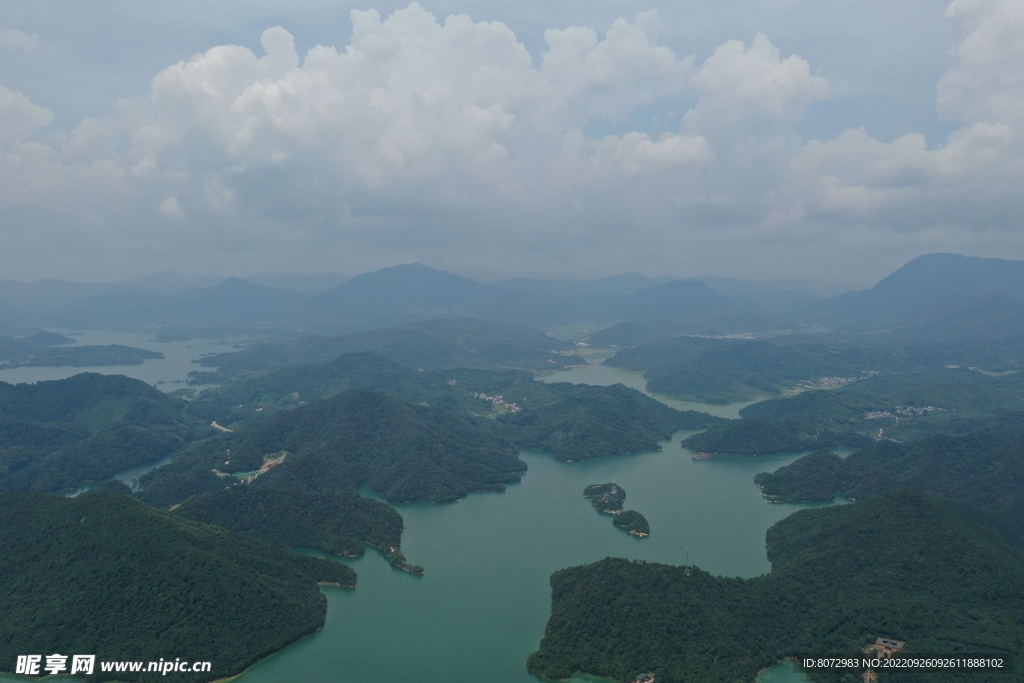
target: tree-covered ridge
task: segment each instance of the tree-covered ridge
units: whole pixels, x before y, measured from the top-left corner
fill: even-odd
[[[224,484],[212,469],[229,467],[231,472],[247,472],[261,468],[266,454],[287,451],[293,455],[261,477],[267,485],[295,486],[312,491],[354,490],[365,483],[392,502],[427,500],[434,502],[454,501],[473,491],[502,491],[506,483],[518,481],[526,466],[516,455],[517,447],[487,425],[447,411],[409,404],[375,390],[352,389],[332,398],[278,413],[241,430],[200,444],[176,457],[174,462],[143,477],[143,498],[157,505],[175,505],[191,495],[224,488]]]
[[[856,653],[880,635],[906,641],[908,651],[920,653],[1019,652],[1024,644],[1024,626],[1018,618],[1024,608],[1024,563],[1019,546],[992,529],[992,517],[926,493],[900,489],[858,504],[800,511],[772,527],[766,536],[772,573],[752,579],[715,577],[696,569],[609,558],[590,565],[560,570],[552,576],[552,613],[539,650],[528,659],[530,670],[549,678],[564,679],[579,671],[627,682],[641,672],[654,671],[657,681],[724,683],[753,680],[759,670],[796,653]],[[893,675],[888,681],[958,681],[962,675]],[[1010,679],[978,673],[970,680],[995,681]],[[815,673],[814,681],[839,681],[841,676]],[[1011,680],[1024,679],[1019,670]]]
[[[0,614],[0,668],[11,671],[18,654],[95,654],[98,660],[154,660],[177,654],[214,664],[210,674],[189,674],[190,680],[214,680],[239,673],[249,665],[322,626],[327,602],[317,586],[318,581],[354,586],[355,573],[343,564],[302,556],[151,508],[127,496],[99,491],[72,499],[37,493],[0,494]],[[98,669],[90,680],[116,679],[118,674],[102,674]],[[161,676],[142,673],[137,680],[158,680]]]
[[[780,468],[773,473],[759,473],[755,478],[755,483],[770,502],[789,503],[802,503],[834,500],[836,493],[843,490],[848,474],[848,468],[842,458],[829,450],[820,450],[802,457],[790,464]]]
[[[352,491],[310,491],[302,488],[268,486],[258,481],[249,486],[236,486],[190,498],[174,511],[178,515],[202,522],[213,524],[287,548],[313,548],[332,554],[352,557],[361,556],[367,543],[381,550],[394,565],[422,574],[422,567],[407,565],[400,548],[403,521],[398,512],[389,505],[363,497]]]
[[[916,440],[936,433],[965,434],[983,427],[1010,427],[1024,423],[1024,375],[1016,373],[996,377],[960,369],[947,369],[939,371],[880,375],[838,389],[806,391],[790,397],[767,400],[744,407],[740,412],[742,420],[726,423],[689,438],[688,447],[704,451],[748,454],[842,447],[857,448],[868,444],[870,439]]]
[[[808,429],[826,429],[864,434],[908,441],[937,433],[963,434],[1007,420],[1007,415],[1024,413],[1024,374],[1017,373],[995,376],[958,368],[912,373],[884,374],[831,391],[808,391],[788,398],[768,400],[742,408],[741,415],[745,418],[798,421]]]
[[[515,429],[513,438],[523,447],[544,450],[563,460],[575,461],[610,455],[650,451],[660,448],[659,442],[669,439],[675,431],[682,429],[699,429],[727,421],[704,413],[676,410],[621,384],[608,387],[596,387],[584,385],[564,385],[566,394],[562,400],[548,404],[524,403],[521,411],[503,416],[501,420]]]
[[[963,436],[938,435],[908,444],[882,441],[853,453],[843,460],[828,452],[808,455],[772,473],[759,474],[755,481],[769,499],[784,501],[805,501],[828,500],[841,493],[852,499],[862,499],[901,487],[907,487],[934,492],[948,498],[1024,522],[1024,430],[1008,431],[981,431]]]
[[[194,400],[195,405],[225,411],[222,418],[225,425],[240,420],[251,421],[289,408],[333,397],[352,388],[364,388],[380,390],[415,403],[426,402],[444,390],[439,378],[432,373],[420,373],[400,364],[369,352],[342,353],[329,361],[289,366],[234,381],[203,391]]]
[[[463,367],[474,368],[517,368],[538,371],[548,371],[585,363],[582,358],[572,353],[574,345],[548,336],[539,330],[503,322],[464,318],[430,320],[402,326],[352,334],[336,337],[316,336],[276,343],[259,345],[241,351],[207,356],[197,362],[206,367],[217,367],[215,374],[218,381],[236,380],[253,374],[295,365],[328,361],[344,353],[371,352],[412,369],[432,370]]]
[[[86,482],[107,478],[119,471],[166,456],[196,438],[210,433],[206,424],[189,413],[187,403],[164,394],[143,382],[121,376],[83,373],[67,379],[15,385],[0,382],[0,491],[37,490],[43,491],[72,488]]]
[[[775,422],[758,418],[745,418],[711,428],[689,437],[682,442],[685,447],[701,452],[753,455],[825,448],[852,447],[864,445],[872,441],[868,436],[845,431],[815,430],[800,422],[793,420]]]
[[[564,460],[581,460],[595,457],[652,450],[679,429],[701,429],[727,421],[701,412],[676,410],[621,384],[609,387],[537,382],[529,372],[470,369],[418,372],[369,353],[349,353],[324,363],[287,367],[209,390],[198,396],[191,409],[195,412],[210,410],[211,419],[219,416],[228,423],[251,420],[310,402],[330,398],[346,390],[359,387],[380,390],[414,404],[424,404],[466,414],[499,418],[499,423],[508,427],[507,436],[522,448],[543,449]]]
[[[829,343],[812,343],[805,337],[780,338],[778,342],[686,336],[661,340],[619,351],[604,363],[612,366],[644,371],[651,391],[681,398],[716,403],[725,403],[781,394],[787,390],[848,385],[858,386],[865,379],[910,373],[933,373],[956,369],[998,372],[1018,371],[1024,368],[1024,346],[1016,339],[957,344],[909,343],[870,344],[865,341],[832,339]]]
[[[648,389],[654,392],[686,399],[717,403],[727,403],[780,393],[802,382],[818,382],[823,376],[837,376],[860,379],[867,372],[883,369],[905,369],[908,362],[884,350],[867,347],[837,349],[817,344],[785,345],[762,341],[681,337],[623,350],[605,362],[613,366],[645,371]]]

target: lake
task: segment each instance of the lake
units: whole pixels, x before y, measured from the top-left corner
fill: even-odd
[[[371,548],[363,558],[343,559],[359,573],[356,590],[325,587],[329,608],[325,628],[253,666],[239,678],[240,683],[455,683],[460,682],[537,683],[525,666],[526,657],[538,647],[550,609],[549,576],[558,569],[613,556],[683,565],[689,547],[691,563],[718,575],[752,577],[769,571],[763,542],[766,529],[803,505],[767,505],[752,482],[754,475],[792,462],[799,454],[752,458],[720,456],[696,463],[679,442],[691,432],[679,432],[659,451],[564,464],[540,452],[523,452],[529,471],[503,493],[473,494],[453,505],[414,504],[397,506],[404,519],[403,550],[409,561],[426,567],[422,577],[391,568],[381,554]],[[135,377],[169,390],[180,387],[201,354],[230,350],[232,341],[198,339],[187,342],[157,343],[146,333],[90,332],[77,336],[80,344],[122,344],[163,351],[166,359],[145,361],[141,366],[100,367],[87,370]],[[598,514],[581,494],[585,485],[615,481],[627,491],[626,508],[641,511],[651,523],[652,536],[641,540],[613,527],[610,516]],[[607,385],[617,383],[645,390],[641,373],[594,364],[544,376],[541,381]],[[20,368],[0,372],[0,381],[27,382],[71,376],[86,368]],[[743,405],[704,405],[656,397],[675,407],[735,418]],[[758,683],[796,683],[804,678],[787,663],[773,668]],[[117,478],[128,481],[140,471],[120,473]],[[0,682],[26,679],[0,674]],[[582,676],[573,682],[602,680]]]
[[[760,399],[744,402],[728,404],[711,404],[680,400],[648,392],[646,388],[646,380],[641,372],[614,367],[595,362],[590,364],[540,376],[539,380],[548,383],[567,382],[607,386],[618,383],[637,390],[679,410],[695,410],[726,418],[738,418],[740,409]]]
[[[248,339],[239,337],[211,338],[198,338],[157,343],[152,332],[128,332],[104,330],[86,331],[52,330],[76,339],[76,346],[117,344],[161,352],[165,358],[144,360],[140,365],[128,365],[81,367],[62,366],[56,367],[37,367],[27,366],[5,369],[0,365],[0,381],[13,384],[63,379],[85,372],[113,375],[123,375],[141,380],[163,391],[168,392],[187,387],[188,372],[198,370],[212,370],[192,362],[206,355],[236,350],[236,345]],[[117,474],[113,478],[130,485],[134,479],[170,461],[170,457],[138,466]],[[72,491],[57,492],[66,495],[77,495],[102,482],[96,481]],[[211,385],[193,387],[200,390]]]
[[[148,359],[137,365],[97,366],[93,367],[35,367],[27,366],[5,369],[0,365],[0,381],[15,384],[67,378],[83,372],[122,375],[138,379],[167,392],[186,387],[186,382],[190,371],[214,369],[204,367],[192,362],[205,355],[235,351],[235,345],[248,339],[236,337],[214,338],[201,338],[164,342],[155,341],[153,332],[126,332],[103,330],[78,331],[50,330],[76,339],[76,346],[117,344],[161,352],[165,357],[161,359]]]
[[[419,577],[394,569],[375,550],[356,560],[344,559],[359,573],[356,590],[325,587],[329,605],[325,628],[259,663],[242,675],[239,683],[338,683],[537,682],[524,666],[527,656],[538,648],[550,609],[549,576],[558,569],[614,556],[683,565],[689,546],[691,563],[718,575],[752,577],[769,571],[763,542],[766,528],[803,506],[766,504],[752,480],[755,474],[792,462],[798,454],[766,458],[720,457],[696,463],[679,442],[690,432],[680,432],[656,452],[564,464],[540,452],[523,452],[529,471],[504,493],[472,494],[455,505],[414,504],[397,506],[406,522],[402,548],[410,562],[424,565],[426,573]],[[653,533],[641,540],[613,527],[610,516],[598,514],[581,494],[585,485],[612,481],[627,491],[626,506],[647,516]],[[638,373],[599,366],[589,366],[543,377],[544,381],[582,381],[599,384],[643,382]],[[803,680],[783,665],[770,672],[772,683]],[[716,406],[722,415],[740,406]]]

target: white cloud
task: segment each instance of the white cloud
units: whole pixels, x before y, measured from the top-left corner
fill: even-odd
[[[887,144],[871,137],[863,129],[847,131],[833,140],[809,143],[793,162],[795,174],[791,188],[802,206],[819,219],[872,223],[899,231],[913,231],[948,225],[971,231],[990,229],[1021,230],[1017,218],[1024,206],[1024,97],[1024,5],[1015,0],[956,0],[947,11],[963,35],[953,52],[955,63],[939,80],[937,102],[940,112],[962,124],[941,146],[929,149],[922,134],[906,134]]]
[[[181,220],[185,218],[185,214],[176,197],[169,196],[159,205],[158,210],[161,216],[169,220]]]
[[[743,254],[755,264],[778,243],[830,244],[840,253],[853,243],[880,245],[896,234],[906,250],[940,236],[964,245],[986,230],[1015,245],[1024,174],[1021,40],[1024,24],[1018,0],[958,0],[947,12],[962,32],[949,69],[938,85],[938,107],[961,125],[942,145],[930,147],[919,133],[884,142],[857,128],[823,141],[802,142],[794,131],[809,108],[829,97],[830,86],[800,55],[785,55],[762,33],[749,42],[727,41],[699,64],[659,43],[660,20],[654,11],[615,21],[604,35],[577,25],[544,31],[544,49],[534,58],[507,25],[454,15],[440,21],[416,3],[385,17],[373,10],[351,12],[353,31],[346,47],[317,46],[300,56],[285,28],[272,27],[262,34],[262,57],[236,44],[217,46],[157,73],[147,95],[121,103],[107,119],[87,119],[69,133],[38,136],[54,115],[16,92],[0,88],[5,154],[0,154],[0,209],[16,208],[29,218],[0,227],[6,236],[31,224],[40,234],[61,232],[72,216],[127,253],[163,253],[160,268],[199,250],[217,267],[217,250],[244,250],[270,262],[285,249],[326,260],[339,253],[357,261],[336,266],[349,271],[415,257],[469,271],[482,262],[535,263],[537,269],[636,268],[676,272],[684,259],[699,271],[716,261],[710,254]],[[677,106],[685,99],[695,103],[668,132],[651,133],[631,119],[648,106]],[[618,134],[587,136],[594,123],[617,126]],[[150,228],[154,210],[167,221]]]
[[[26,139],[38,130],[50,124],[54,117],[54,113],[32,102],[22,94],[8,89],[0,85],[0,143],[8,143],[18,140]]]
[[[782,60],[779,51],[764,34],[758,34],[747,49],[740,41],[732,40],[717,48],[715,52],[688,81],[701,95],[698,105],[683,117],[684,129],[704,134],[716,133],[731,137],[788,133],[810,104],[828,98],[830,86],[825,78],[810,75],[809,63],[794,54]]]
[[[940,113],[949,119],[964,123],[980,121],[1024,126],[1024,4],[1018,0],[954,0],[945,13],[957,23],[963,36],[953,53],[957,63],[943,75],[938,84],[938,105]]]
[[[39,38],[38,34],[27,34],[17,29],[4,27],[0,27],[0,49],[14,52],[21,51],[29,51],[35,49],[39,43]]]

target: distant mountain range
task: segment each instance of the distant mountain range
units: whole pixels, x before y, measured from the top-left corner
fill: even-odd
[[[869,289],[821,299],[805,291],[726,278],[706,277],[683,280],[630,273],[584,282],[519,278],[486,284],[417,263],[385,268],[348,279],[341,275],[274,274],[249,279],[187,278],[170,272],[113,284],[82,284],[49,279],[28,284],[0,281],[0,334],[48,327],[134,329],[199,333],[215,331],[277,332],[288,338],[310,334],[345,334],[439,319],[468,317],[539,328],[584,322],[611,328],[594,336],[598,344],[633,345],[684,334],[711,335],[762,334],[769,331],[832,331],[838,334],[870,333],[881,338],[944,340],[1024,336],[1024,262],[933,253],[913,260]]]
[[[845,294],[806,306],[801,312],[803,318],[846,332],[876,333],[892,336],[939,340],[1024,336],[1024,261],[971,257],[952,254],[929,254],[914,259],[869,289]]]

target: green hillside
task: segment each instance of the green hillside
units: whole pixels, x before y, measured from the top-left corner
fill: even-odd
[[[251,422],[280,411],[332,397],[351,388],[374,388],[412,403],[480,416],[497,417],[499,424],[508,427],[507,436],[522,448],[543,449],[564,460],[581,460],[596,457],[652,450],[679,429],[701,429],[727,421],[695,411],[678,411],[621,384],[609,387],[538,382],[527,372],[461,368],[420,373],[371,353],[346,353],[327,362],[287,367],[206,391],[197,398],[190,410],[197,412],[210,411],[211,418],[222,414],[223,424],[233,425],[232,421]],[[516,405],[516,412],[509,412],[511,403]]]
[[[642,672],[654,672],[659,683],[752,681],[760,669],[797,653],[857,653],[880,636],[905,640],[910,653],[1019,652],[1024,644],[1024,625],[1019,618],[1024,608],[1024,562],[1019,546],[992,530],[992,517],[925,493],[900,489],[858,504],[799,511],[771,528],[766,538],[772,573],[752,579],[713,577],[702,570],[609,558],[586,566],[563,569],[552,575],[552,612],[539,651],[529,657],[529,669],[548,678],[565,679],[577,671],[628,682]],[[963,673],[952,675],[911,673],[891,676],[888,681],[960,681]],[[1012,676],[971,673],[970,681],[1024,680],[1020,670]],[[815,674],[814,681],[839,681],[842,676]]]
[[[403,521],[398,512],[389,505],[363,497],[351,491],[322,491],[314,492],[299,488],[254,484],[250,486],[237,486],[189,498],[174,512],[183,517],[216,525],[287,548],[313,548],[335,555],[354,557],[364,554],[364,544],[372,545],[382,551],[394,565],[420,574],[422,567],[407,565],[400,548]]]
[[[213,472],[214,467],[234,474],[254,471],[264,465],[264,456],[287,451],[289,456],[265,476],[268,484],[296,486],[311,491],[351,491],[366,483],[392,502],[427,500],[434,502],[453,501],[472,491],[498,491],[507,483],[518,481],[526,466],[516,455],[517,447],[492,429],[465,417],[429,407],[414,406],[380,392],[354,388],[332,398],[280,412],[235,433],[202,443],[179,454],[172,463],[144,476],[142,498],[162,507],[179,503],[191,495],[225,488],[224,479]]]
[[[787,502],[829,500],[841,493],[852,499],[862,499],[901,487],[908,487],[937,493],[949,499],[1000,514],[1024,523],[1024,431],[980,431],[963,436],[938,435],[907,444],[882,441],[855,452],[843,460],[828,452],[808,455],[772,473],[760,473],[755,480],[769,499]]]
[[[462,367],[483,368],[518,368],[536,371],[548,371],[584,363],[582,358],[572,354],[573,344],[555,339],[538,330],[506,323],[464,317],[432,320],[335,337],[314,336],[283,342],[259,345],[240,351],[207,356],[198,361],[203,367],[217,367],[214,376],[219,381],[240,379],[258,373],[294,365],[324,362],[344,353],[371,352],[412,369],[431,370]],[[197,374],[197,379],[208,380],[211,376]]]
[[[4,670],[13,671],[16,655],[30,653],[94,653],[98,660],[157,660],[170,656],[213,662],[210,674],[187,674],[188,681],[208,681],[236,674],[251,664],[324,625],[327,603],[316,582],[354,586],[354,572],[343,564],[306,557],[238,537],[222,529],[185,520],[147,506],[127,496],[98,491],[72,499],[37,493],[0,494],[0,614],[0,661]],[[91,680],[114,680],[117,676],[103,673],[98,672]],[[161,680],[161,676],[141,674],[137,680]]]
[[[679,411],[625,386],[595,387],[584,385],[554,385],[565,389],[563,400],[545,405],[526,403],[520,412],[502,416],[501,421],[515,429],[514,438],[522,447],[548,451],[563,460],[576,461],[611,455],[649,451],[660,448],[659,442],[669,439],[674,432],[683,429],[700,429],[729,421],[696,411]]]
[[[83,483],[111,477],[116,472],[164,457],[193,440],[209,433],[208,424],[188,413],[188,403],[164,394],[143,382],[122,376],[83,373],[67,379],[15,385],[0,383],[0,492],[26,490],[49,491],[74,488]]]
[[[1024,374],[1017,372],[995,376],[957,368],[920,372],[879,375],[835,389],[805,391],[790,397],[766,400],[744,407],[740,412],[742,420],[724,424],[689,438],[687,445],[698,450],[747,454],[841,447],[857,448],[868,444],[870,439],[894,439],[901,442],[913,441],[934,434],[967,434],[980,428],[1007,427],[1024,424]]]

